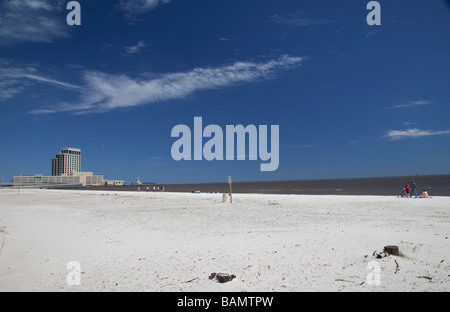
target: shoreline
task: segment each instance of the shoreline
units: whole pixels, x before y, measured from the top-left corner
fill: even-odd
[[[410,183],[413,178],[416,182],[418,195],[421,195],[422,189],[426,188],[431,196],[450,196],[450,175],[428,175],[413,177],[406,176],[392,177],[358,178],[338,179],[295,180],[275,181],[266,181],[232,182],[233,194],[277,194],[318,195],[380,195],[395,196],[400,195],[402,189],[406,183]],[[220,193],[229,192],[229,184],[225,181],[222,183],[217,182],[213,183],[166,184],[144,183],[140,185],[110,186],[97,186],[70,188],[66,189],[91,190],[130,191],[137,191],[139,187],[141,192],[145,192],[147,187],[149,187],[149,192],[153,192],[152,188],[154,185],[159,186],[164,186],[165,192],[181,192],[188,193],[197,190],[204,193],[215,192]]]

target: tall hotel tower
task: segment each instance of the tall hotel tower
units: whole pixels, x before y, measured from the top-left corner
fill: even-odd
[[[72,171],[81,172],[81,150],[76,148],[62,148],[60,153],[56,153],[55,158],[52,159],[51,174],[53,176],[62,176],[60,175],[68,176],[72,176]]]

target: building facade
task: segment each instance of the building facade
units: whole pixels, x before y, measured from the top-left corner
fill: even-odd
[[[73,171],[77,172],[81,172],[81,150],[77,148],[62,148],[60,153],[56,153],[55,157],[51,161],[51,176],[60,176],[64,175],[71,176]]]
[[[64,184],[83,185],[80,181],[80,177],[78,176],[44,176],[40,174],[37,174],[33,176],[17,176],[13,177],[13,183],[18,184]]]
[[[104,185],[107,186],[123,186],[125,184],[124,181],[125,180],[104,180]]]
[[[94,175],[93,172],[81,172],[81,150],[77,148],[71,148],[67,147],[61,149],[61,152],[55,154],[55,158],[52,158],[51,163],[51,176],[43,176],[42,174],[38,174],[31,176],[17,176],[13,177],[13,183],[26,185],[30,184],[34,185],[39,184],[59,184],[84,186],[119,185],[124,185],[124,180],[105,180],[102,175]]]
[[[63,175],[59,176],[44,176],[40,174],[37,174],[33,176],[17,176],[13,177],[13,183],[25,185],[29,184],[33,185],[40,184],[46,185],[59,184],[69,185],[90,186],[99,186],[104,185],[104,179],[102,175],[95,175],[91,172],[75,172],[70,176]]]

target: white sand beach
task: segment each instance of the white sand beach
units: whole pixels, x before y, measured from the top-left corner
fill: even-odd
[[[84,191],[22,189],[18,190],[0,190],[0,291],[150,291],[155,292],[178,291],[238,292],[267,291],[297,292],[302,291],[450,291],[450,197],[435,197],[427,199],[406,199],[384,196],[328,196],[233,194],[233,204],[222,202],[222,194]],[[68,272],[67,262],[78,261],[81,271],[81,285],[69,285],[66,280]],[[397,245],[403,255],[377,259],[373,254],[375,250],[381,252],[386,245]],[[237,275],[233,282],[219,283],[208,278],[213,271]],[[380,284],[372,283],[367,274],[372,274],[373,260],[379,267]]]

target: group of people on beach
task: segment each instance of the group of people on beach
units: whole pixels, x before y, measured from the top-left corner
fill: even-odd
[[[429,195],[426,189],[423,189],[422,194],[419,196],[417,193],[417,187],[414,180],[411,180],[413,181],[409,184],[408,182],[405,186],[402,191],[402,193],[401,197],[408,198],[413,198],[413,196],[416,198],[429,198]]]
[[[153,186],[153,192],[157,191],[158,192],[164,192],[164,186]],[[149,187],[147,187],[147,192],[149,191]]]
[[[153,186],[153,192],[164,192],[164,186]],[[150,190],[150,188],[148,187],[146,187],[146,191],[149,192]],[[139,192],[141,188],[139,187],[137,188],[138,192]]]

